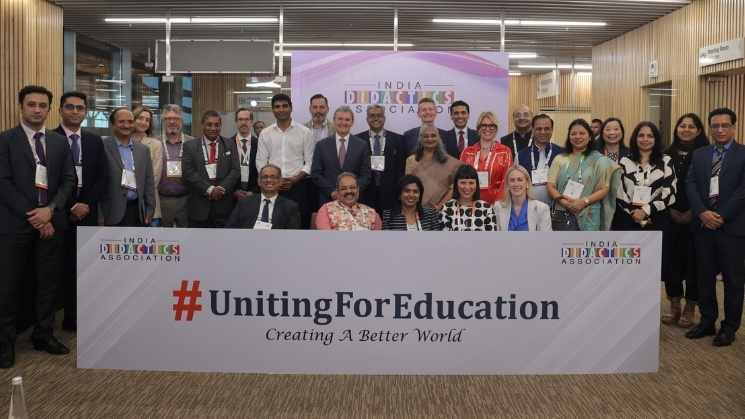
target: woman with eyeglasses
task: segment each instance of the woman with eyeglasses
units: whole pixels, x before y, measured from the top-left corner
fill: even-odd
[[[444,231],[497,231],[497,223],[493,206],[480,199],[479,176],[473,166],[463,164],[457,171],[454,181],[452,199],[445,203],[439,215]]]
[[[419,231],[433,231],[442,230],[437,213],[432,207],[426,206],[422,206],[422,195],[424,188],[420,179],[414,175],[408,174],[401,177],[397,184],[396,193],[392,209],[383,210],[382,225],[382,230]]]
[[[448,154],[445,149],[436,127],[432,124],[425,124],[420,128],[419,139],[419,145],[415,154],[409,157],[406,161],[405,174],[412,174],[418,177],[422,182],[424,190],[422,194],[422,205],[434,207],[439,212],[443,204],[451,199],[452,193],[452,186],[455,173],[462,163]]]
[[[498,119],[492,110],[481,113],[478,119],[479,123],[477,127],[480,138],[479,142],[464,149],[459,159],[465,164],[471,166],[477,171],[480,188],[481,199],[491,205],[502,198],[504,194],[506,172],[513,163],[512,151],[506,146],[502,145],[496,137],[498,130]]]
[[[133,114],[135,119],[134,128],[132,135],[132,139],[148,147],[152,163],[155,194],[155,211],[153,217],[153,226],[158,226],[162,217],[160,206],[159,194],[157,193],[163,171],[162,154],[163,146],[159,141],[152,137],[154,125],[152,119],[153,119],[152,112],[149,107],[142,106],[134,109]]]

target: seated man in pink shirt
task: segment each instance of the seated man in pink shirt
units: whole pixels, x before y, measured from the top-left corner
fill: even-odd
[[[316,219],[316,228],[319,230],[381,230],[382,223],[380,217],[373,208],[358,203],[359,193],[359,189],[356,176],[353,173],[345,172],[338,175],[335,193],[336,199],[323,205],[319,210]]]

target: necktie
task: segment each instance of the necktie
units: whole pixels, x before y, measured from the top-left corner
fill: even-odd
[[[247,139],[242,139],[242,145],[243,143],[242,149],[245,155],[248,151],[247,146]]]
[[[346,154],[345,141],[344,137],[340,139],[341,144],[339,150],[339,163],[341,168],[343,168],[345,160]]]
[[[41,132],[37,132],[34,136],[35,142],[35,149],[39,160],[39,164],[46,167],[44,148],[41,139],[43,135]],[[39,188],[39,202],[41,206],[48,206],[48,191],[45,189]]]
[[[376,134],[374,137],[373,154],[376,156],[380,156],[381,152],[380,135]],[[376,185],[377,186],[381,185],[380,184],[381,172],[379,171],[375,171],[374,174]]]
[[[262,211],[261,218],[260,222],[269,222],[269,206],[271,202],[269,199],[264,199],[265,204]]]
[[[70,136],[71,142],[71,149],[73,161],[75,166],[81,166],[80,161],[80,148],[78,142],[79,137],[77,134],[73,134]],[[81,192],[81,188],[79,186],[76,191],[76,196],[79,196]],[[81,179],[78,179],[78,184],[81,184]]]
[[[216,141],[212,141],[210,144],[210,163],[216,163]]]
[[[458,146],[459,152],[462,153],[465,147],[464,132],[461,130],[459,133]]]
[[[717,154],[712,166],[711,175],[712,178],[719,175],[720,170],[722,165],[722,161],[724,149],[723,147],[717,147],[716,150]],[[709,198],[709,206],[710,210],[715,211],[717,207],[717,195]]]

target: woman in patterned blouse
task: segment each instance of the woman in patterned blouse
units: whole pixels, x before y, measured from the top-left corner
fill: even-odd
[[[601,126],[600,135],[598,139],[596,149],[601,153],[615,162],[618,163],[620,159],[629,155],[630,148],[624,144],[625,132],[621,119],[612,117],[605,120]]]
[[[478,174],[475,168],[469,165],[463,165],[456,171],[453,187],[453,199],[445,203],[440,213],[440,220],[443,225],[443,230],[458,231],[497,231],[496,218],[493,207],[486,202],[480,199],[480,192]]]

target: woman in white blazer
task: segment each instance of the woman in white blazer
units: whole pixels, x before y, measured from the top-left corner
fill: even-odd
[[[549,205],[537,200],[530,189],[531,181],[527,171],[523,166],[515,165],[507,171],[506,179],[507,187],[502,200],[495,203],[494,208],[497,220],[497,231],[552,231]]]

